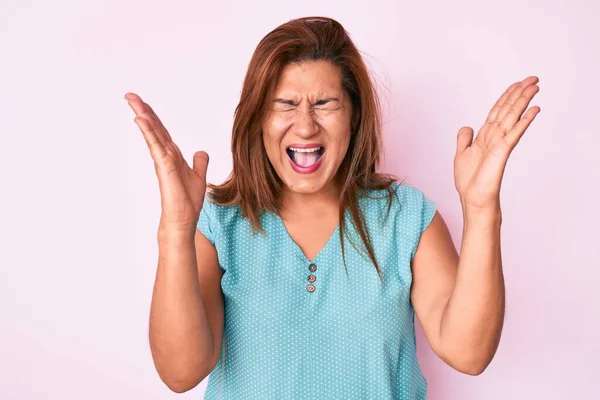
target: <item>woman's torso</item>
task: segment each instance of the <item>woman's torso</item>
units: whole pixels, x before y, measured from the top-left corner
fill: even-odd
[[[368,257],[362,255],[348,240],[344,239],[347,273],[344,268],[338,227],[314,259],[309,260],[288,233],[280,217],[266,212],[261,220],[265,234],[254,233],[237,206],[223,207],[206,201],[197,227],[216,245],[220,265],[224,272],[221,282],[225,307],[225,323],[220,358],[209,378],[205,399],[425,399],[426,383],[418,365],[414,327],[414,312],[410,299],[411,274],[410,263],[422,231],[434,215],[436,205],[415,188],[404,184],[399,186],[387,219],[388,199],[361,198],[358,203],[365,215],[365,223],[381,272],[382,282]],[[361,240],[349,222],[350,237],[359,250],[363,249]]]

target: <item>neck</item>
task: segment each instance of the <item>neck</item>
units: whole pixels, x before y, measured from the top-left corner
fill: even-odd
[[[318,192],[310,193],[297,193],[286,189],[283,194],[281,212],[282,215],[300,217],[316,217],[322,215],[328,215],[335,210],[336,212],[339,208],[339,197],[341,189],[338,184],[332,183]]]

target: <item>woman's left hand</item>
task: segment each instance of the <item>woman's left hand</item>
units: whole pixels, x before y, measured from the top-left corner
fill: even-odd
[[[522,115],[532,99],[539,90],[539,79],[533,75],[524,80],[511,85],[499,99],[491,110],[483,126],[473,140],[473,128],[466,126],[459,130],[457,140],[457,149],[454,161],[454,170],[455,186],[459,194],[463,209],[467,208],[480,211],[490,210],[496,212],[499,208],[499,197],[501,182],[507,161],[509,156],[532,121],[541,110],[538,106],[531,107]]]

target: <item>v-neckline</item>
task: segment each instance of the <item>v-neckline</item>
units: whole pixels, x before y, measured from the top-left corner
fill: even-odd
[[[286,238],[294,248],[296,252],[305,262],[309,263],[313,263],[317,261],[339,234],[340,224],[338,223],[326,242],[312,259],[308,258],[302,249],[298,244],[292,237],[289,232],[282,218],[278,215],[274,213],[271,213],[278,222],[279,226],[283,229],[284,235]]]

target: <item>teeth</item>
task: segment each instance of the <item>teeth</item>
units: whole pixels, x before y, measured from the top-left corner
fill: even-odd
[[[322,147],[310,148],[298,148],[290,147],[289,149],[295,152],[304,152],[306,153],[319,151],[321,148]]]

